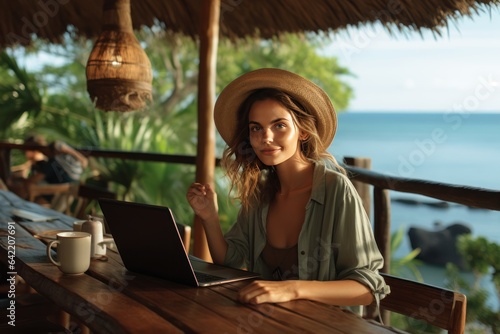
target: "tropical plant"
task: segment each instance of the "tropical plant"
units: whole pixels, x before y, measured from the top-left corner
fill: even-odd
[[[11,125],[19,121],[27,112],[33,117],[38,116],[42,109],[42,94],[40,89],[37,85],[37,81],[34,74],[28,73],[26,69],[21,68],[13,55],[4,51],[0,53],[0,74],[2,78],[2,82],[0,82],[0,102],[2,106],[2,111],[0,114],[0,135],[5,136],[16,135],[18,127],[11,128]]]
[[[390,265],[391,274],[402,277],[409,277],[418,281],[423,282],[424,280],[418,268],[422,263],[421,261],[416,259],[416,258],[420,252],[420,248],[414,248],[411,252],[404,256],[400,258],[392,257]],[[391,234],[391,240],[390,244],[391,254],[395,254],[396,250],[400,248],[401,245],[406,232],[404,228],[401,228]]]
[[[479,333],[482,327],[484,333],[491,333],[496,334],[500,333],[500,289],[500,245],[481,236],[474,237],[470,234],[459,236],[457,243],[457,247],[459,251],[464,257],[467,265],[473,273],[473,279],[469,280],[462,278],[457,267],[448,263],[446,275],[449,281],[449,287],[453,289],[459,289],[467,295],[467,322],[470,329]],[[484,281],[490,279],[495,293],[497,306],[493,307],[489,302],[490,293],[485,288]]]

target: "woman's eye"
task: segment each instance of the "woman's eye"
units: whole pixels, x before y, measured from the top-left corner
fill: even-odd
[[[251,125],[250,130],[251,132],[255,132],[261,129],[260,128],[260,127],[256,125],[252,126]]]
[[[286,128],[286,124],[284,123],[277,123],[276,126],[279,130],[280,129]]]

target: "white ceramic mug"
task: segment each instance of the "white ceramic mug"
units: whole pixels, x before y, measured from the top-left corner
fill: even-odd
[[[81,274],[88,270],[90,263],[91,239],[91,234],[84,232],[74,232],[61,232],[56,235],[57,239],[50,242],[47,246],[47,255],[52,263],[59,267],[59,268],[63,273],[73,275]],[[51,250],[54,245],[57,245],[57,261],[52,257]]]

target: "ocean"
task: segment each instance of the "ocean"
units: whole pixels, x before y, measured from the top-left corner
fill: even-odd
[[[338,114],[338,128],[334,141],[329,149],[339,162],[345,157],[366,157],[371,159],[371,170],[388,175],[496,190],[500,189],[500,113],[477,113],[455,112],[432,113],[356,112],[344,112]],[[412,226],[433,230],[455,223],[461,223],[472,229],[472,235],[483,236],[492,241],[500,243],[500,211],[471,209],[463,205],[451,204],[447,209],[423,204],[410,205],[402,203],[397,199],[414,199],[421,203],[432,203],[438,200],[424,196],[391,191],[391,231],[405,230],[405,240],[392,257],[402,257],[412,250],[406,231]],[[425,265],[419,268],[425,281],[438,286],[445,286],[446,282],[443,268],[431,265]],[[498,299],[491,297],[489,303],[498,306]],[[484,282],[490,291],[494,291],[490,282]]]

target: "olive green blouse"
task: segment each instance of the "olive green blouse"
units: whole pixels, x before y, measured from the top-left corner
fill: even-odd
[[[371,225],[358,194],[351,182],[345,175],[326,168],[323,164],[315,164],[311,197],[306,207],[305,221],[300,232],[297,249],[299,280],[356,280],[371,289],[377,302],[389,292],[389,288],[377,271],[383,266],[384,260],[379,251],[374,238]],[[225,238],[229,245],[224,264],[234,267],[245,267],[252,271],[260,273],[263,279],[273,279],[272,273],[262,258],[261,254],[266,244],[266,220],[270,203],[263,203],[258,209],[252,210],[246,215],[240,213],[236,222],[226,234]]]

